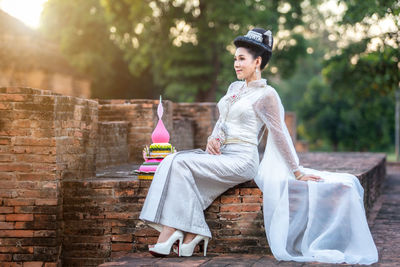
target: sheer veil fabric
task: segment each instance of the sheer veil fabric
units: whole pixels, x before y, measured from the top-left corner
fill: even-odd
[[[276,259],[301,262],[316,261],[329,263],[370,264],[378,261],[378,253],[367,223],[363,202],[364,191],[357,177],[349,173],[330,172],[317,170],[301,166],[292,141],[284,120],[284,108],[281,102],[279,95],[274,88],[267,84],[266,79],[261,79],[248,84],[259,88],[251,96],[253,109],[259,120],[259,125],[253,126],[258,132],[264,123],[268,128],[268,137],[263,158],[259,164],[257,173],[254,179],[257,185],[263,193],[263,212],[266,235],[270,247]],[[226,115],[227,109],[226,97],[233,94],[246,87],[242,80],[231,84],[226,95],[217,103],[221,114],[211,135],[225,137],[222,133],[227,131],[222,119]],[[321,182],[307,181],[297,181],[292,173],[296,170],[300,170],[305,173],[319,175],[325,180]],[[237,133],[237,138],[246,139],[248,135]],[[228,127],[231,134],[234,126]]]

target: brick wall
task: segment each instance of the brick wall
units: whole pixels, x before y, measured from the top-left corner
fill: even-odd
[[[200,148],[205,149],[207,138],[211,133],[216,122],[219,116],[217,108],[215,103],[173,103],[173,110],[174,118],[186,118],[193,121],[193,134],[194,132],[193,141],[193,148]]]
[[[156,114],[158,100],[102,100],[100,105],[95,101],[60,95],[50,91],[16,87],[0,89],[0,261],[19,264],[23,262],[40,266],[73,265],[95,265],[127,252],[147,250],[147,244],[155,243],[158,233],[137,220],[151,181],[138,181],[131,172],[139,166],[131,164],[143,162],[141,151],[144,145],[151,143],[151,134],[158,121]],[[205,212],[206,218],[214,236],[209,245],[210,252],[268,253],[262,218],[262,199],[260,191],[252,181],[230,189],[215,200]],[[374,153],[299,153],[301,164],[306,167],[354,173],[358,176],[365,190],[365,202],[367,215],[379,195],[385,172],[385,155]],[[179,150],[194,147],[204,147],[205,141],[217,119],[215,103],[179,104],[165,101],[163,121],[171,135],[171,141]],[[128,161],[124,168],[119,165],[112,171],[105,171],[102,175],[96,174],[96,165],[103,167]],[[289,131],[295,134],[294,117],[288,114]]]
[[[129,175],[123,178],[101,179],[92,179],[84,181],[63,181],[64,193],[69,196],[64,199],[65,238],[64,243],[64,263],[68,265],[78,265],[84,257],[86,265],[96,266],[110,258],[114,258],[133,251],[147,251],[147,245],[156,243],[159,232],[145,225],[138,218],[151,181],[141,181]],[[215,200],[205,212],[207,222],[212,230],[213,240],[209,245],[209,252],[235,252],[258,253],[269,253],[263,225],[261,192],[253,182],[243,184],[229,190]]]
[[[48,91],[25,88],[0,88],[0,261],[7,262],[37,262],[46,266],[55,266],[61,257],[61,250],[63,226],[62,217],[62,199],[61,180],[66,177],[81,177],[94,176],[94,145],[97,121],[97,102],[58,95]]]
[[[129,122],[128,138],[129,150],[129,162],[139,162],[143,161],[142,152],[144,146],[152,144],[151,135],[157,124],[158,120],[157,112],[158,100],[146,100],[139,99],[135,100],[99,100],[99,121],[103,122],[116,121],[125,121]],[[162,119],[165,126],[171,135],[173,127],[172,114],[172,102],[168,100],[163,100],[163,105],[164,111]]]
[[[173,130],[171,134],[171,138],[170,142],[178,151],[187,149],[191,149],[195,148],[194,145],[194,122],[191,118],[180,117],[173,120]]]
[[[124,163],[128,162],[129,158],[128,131],[129,123],[125,121],[115,122],[98,122],[98,132],[96,156],[96,167],[101,168],[106,166]]]
[[[156,243],[159,232],[146,225],[138,218],[151,181],[140,181],[129,172],[138,166],[124,165],[124,168],[115,168],[115,175],[111,172],[103,173],[96,179],[89,179],[82,181],[64,181],[63,185],[68,198],[64,198],[64,213],[68,243],[64,246],[73,248],[66,259],[69,264],[78,264],[83,257],[87,265],[95,265],[112,258],[118,257],[130,252],[141,251],[147,251],[147,245]],[[254,182],[250,181],[236,186],[226,191],[211,204],[205,211],[206,220],[212,232],[213,237],[209,244],[208,252],[213,253],[228,253],[232,252],[269,254],[270,252],[266,239],[262,211],[263,207],[262,194]],[[385,174],[386,155],[378,153],[359,153],[355,152],[341,153],[318,153],[298,153],[303,166],[331,171],[341,171],[353,173],[358,176],[365,189],[365,208],[368,215],[377,196],[381,191],[381,187]]]

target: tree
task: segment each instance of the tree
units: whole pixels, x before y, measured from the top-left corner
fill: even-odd
[[[345,38],[344,32],[357,26],[358,31],[364,29],[361,40],[355,41],[346,40],[349,44],[331,51],[332,56],[323,63],[322,79],[315,81],[308,86],[304,100],[301,105],[301,116],[304,120],[305,128],[310,129],[308,133],[311,138],[324,137],[333,146],[334,150],[367,150],[378,151],[388,149],[393,143],[394,107],[394,91],[400,83],[399,60],[400,53],[399,48],[399,2],[393,1],[357,1],[338,1],[346,4],[347,8],[339,23],[340,31],[331,33],[337,36],[339,41]],[[370,28],[384,18],[394,23],[396,30],[379,32],[371,35]]]
[[[70,63],[82,73],[88,76],[92,81],[92,97],[103,98],[154,98],[158,96],[157,92],[154,88],[150,74],[148,69],[142,69],[140,77],[135,77],[130,73],[127,62],[123,58],[123,53],[110,38],[111,34],[110,27],[107,23],[103,7],[100,4],[99,0],[73,0],[69,1],[57,0],[49,0],[45,4],[41,20],[42,20],[40,31],[50,40],[60,45],[61,50],[66,56]]]
[[[106,9],[109,24],[113,26],[114,39],[124,52],[129,64],[131,72],[139,75],[144,69],[149,68],[153,74],[154,82],[161,88],[165,88],[165,93],[170,99],[178,101],[214,101],[226,92],[227,85],[235,79],[233,69],[232,41],[236,36],[244,34],[251,28],[257,26],[269,29],[274,33],[279,30],[291,30],[297,25],[302,24],[301,16],[302,10],[299,1],[291,0],[262,1],[256,0],[237,1],[233,0],[216,1],[194,0],[181,1],[163,0],[146,1],[130,0],[119,1],[103,0],[103,4]],[[281,67],[282,75],[290,75],[296,67],[294,63],[296,58],[304,54],[304,39],[302,35],[298,34],[276,40],[272,64]]]

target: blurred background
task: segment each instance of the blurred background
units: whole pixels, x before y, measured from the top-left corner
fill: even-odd
[[[89,98],[112,99],[130,99],[137,98],[158,99],[160,94],[166,99],[178,102],[216,102],[225,94],[229,84],[236,79],[233,68],[234,38],[245,33],[254,26],[272,30],[274,37],[274,47],[272,59],[263,72],[263,77],[279,92],[286,111],[294,111],[297,116],[297,133],[299,138],[309,141],[310,151],[366,151],[387,153],[389,162],[396,160],[395,129],[396,92],[400,86],[400,52],[399,47],[400,1],[374,0],[345,1],[333,0],[278,1],[246,0],[150,0],[0,0],[0,86],[16,85],[50,89],[61,93]]]

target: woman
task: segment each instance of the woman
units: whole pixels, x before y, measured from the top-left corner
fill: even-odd
[[[235,185],[254,179],[263,194],[263,210],[266,235],[273,254],[278,260],[315,261],[334,263],[351,263],[370,264],[377,261],[377,251],[367,224],[363,203],[363,190],[356,176],[346,173],[336,173],[300,167],[298,158],[284,120],[284,110],[278,94],[261,76],[261,72],[267,64],[272,54],[273,40],[271,32],[258,28],[250,30],[245,36],[238,36],[234,41],[236,48],[234,59],[234,67],[238,79],[245,80],[233,82],[229,87],[227,93],[218,103],[220,116],[208,140],[206,151],[200,149],[184,150],[167,156],[160,164],[155,174],[139,218],[161,232],[156,244],[149,246],[149,251],[155,256],[164,256],[169,254],[174,243],[178,241],[178,247],[175,251],[180,256],[191,256],[196,245],[204,241],[204,257],[211,234],[202,212],[221,194]],[[257,146],[260,140],[258,137],[264,123],[269,131],[263,159],[259,162]]]

